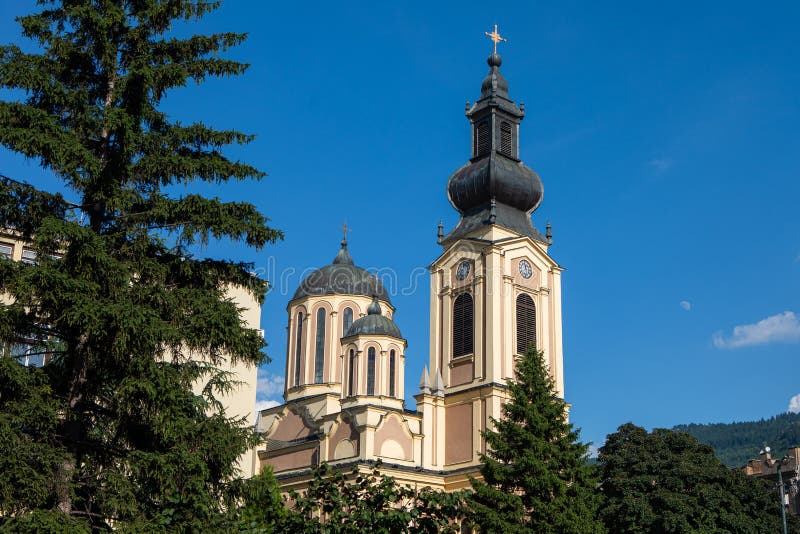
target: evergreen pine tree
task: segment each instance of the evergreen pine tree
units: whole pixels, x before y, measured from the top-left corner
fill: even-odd
[[[226,288],[238,285],[261,303],[267,284],[251,274],[251,265],[193,256],[194,246],[215,239],[239,240],[258,248],[282,237],[250,203],[222,201],[179,189],[198,182],[219,183],[263,177],[258,169],[223,155],[225,145],[249,143],[251,136],[232,130],[218,131],[200,122],[185,125],[171,120],[159,107],[168,90],[211,77],[243,74],[246,65],[219,56],[246,37],[238,32],[178,37],[171,33],[174,22],[198,19],[220,4],[201,0],[40,0],[41,11],[18,19],[25,36],[37,42],[40,51],[31,54],[14,45],[0,47],[0,87],[16,90],[22,100],[0,101],[0,145],[35,160],[61,180],[74,201],[9,179],[0,180],[0,226],[11,229],[38,252],[38,265],[0,260],[0,341],[6,345],[0,370],[0,462],[0,528],[57,532],[114,528],[136,531],[224,531],[238,492],[236,459],[256,442],[251,429],[224,412],[218,396],[236,386],[231,376],[219,370],[224,363],[262,364],[262,335],[246,327]],[[47,353],[50,362],[40,368],[20,368],[13,359],[21,343],[29,353]],[[198,384],[206,384],[201,395],[193,393]]]
[[[605,532],[596,516],[599,500],[592,468],[586,462],[588,446],[580,442],[578,433],[567,420],[567,407],[563,400],[557,397],[554,385],[540,352],[532,349],[516,360],[515,379],[509,381],[509,400],[503,407],[501,420],[492,420],[494,428],[484,432],[488,453],[482,456],[481,480],[472,480],[474,493],[470,504],[473,524],[482,532],[502,533],[527,532],[562,534]]]

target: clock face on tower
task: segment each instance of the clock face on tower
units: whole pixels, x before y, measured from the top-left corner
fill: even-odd
[[[527,260],[523,259],[519,262],[519,272],[523,278],[528,279],[532,276],[532,268],[530,263]]]
[[[470,263],[466,260],[462,260],[459,264],[457,269],[456,276],[457,280],[464,280],[468,275],[470,271]]]

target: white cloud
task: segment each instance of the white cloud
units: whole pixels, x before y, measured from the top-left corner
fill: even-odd
[[[598,447],[593,444],[589,444],[587,455],[588,458],[597,458],[599,453]]]
[[[741,325],[734,327],[732,335],[726,337],[722,332],[718,332],[713,335],[713,345],[718,348],[728,349],[779,342],[800,342],[800,318],[790,311],[768,317],[756,323]]]
[[[257,382],[257,395],[259,398],[268,397],[273,397],[277,395],[282,395],[284,391],[284,386],[285,382],[283,376],[274,375],[263,369],[259,369],[259,374]]]
[[[685,300],[683,300],[679,303],[681,307],[682,308],[686,311],[690,311],[692,306],[690,302]]]
[[[794,413],[800,413],[800,394],[797,394],[790,399],[789,404],[787,411]]]
[[[654,158],[648,161],[648,165],[657,173],[661,173],[665,172],[671,168],[673,164],[672,160],[668,158]]]

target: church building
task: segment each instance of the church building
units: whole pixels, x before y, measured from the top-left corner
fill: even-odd
[[[309,481],[312,467],[324,462],[346,471],[356,466],[370,471],[380,459],[382,472],[402,483],[453,491],[465,488],[480,466],[479,453],[487,451],[481,433],[500,412],[508,393],[506,381],[513,376],[515,358],[532,344],[543,352],[560,397],[564,397],[560,276],[562,269],[547,253],[551,241],[549,227],[543,236],[532,223],[531,216],[543,199],[543,185],[538,175],[521,161],[519,135],[525,107],[511,100],[496,46],[499,36],[494,28],[495,52],[488,59],[489,70],[480,87],[480,98],[465,113],[471,125],[471,158],[451,175],[446,185],[448,199],[461,218],[448,234],[440,224],[438,240],[443,252],[430,263],[430,342],[428,362],[419,383],[415,410],[407,410],[404,400],[406,343],[389,294],[377,277],[358,266],[344,239],[331,264],[316,270],[302,281],[288,304],[288,334],[284,404],[259,411],[255,427],[266,438],[256,452],[255,466],[271,466],[283,489],[302,489]]]

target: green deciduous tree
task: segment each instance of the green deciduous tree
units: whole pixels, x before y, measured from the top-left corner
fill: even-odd
[[[206,197],[179,189],[197,182],[219,183],[263,177],[258,169],[223,155],[225,145],[249,143],[251,136],[233,130],[219,131],[200,122],[185,125],[171,120],[159,107],[168,90],[211,77],[242,74],[247,66],[219,55],[246,37],[233,32],[177,38],[170,33],[175,22],[196,19],[218,7],[218,2],[195,0],[40,0],[41,11],[18,19],[25,35],[36,42],[39,52],[29,53],[14,45],[0,47],[0,87],[17,90],[22,100],[0,102],[0,145],[34,159],[60,179],[75,201],[7,179],[0,181],[0,227],[11,228],[38,252],[38,265],[0,260],[0,289],[6,297],[0,308],[0,340],[7,346],[0,367],[0,526],[42,531],[44,522],[52,522],[52,530],[81,528],[137,530],[225,530],[232,506],[239,501],[236,458],[254,443],[253,431],[225,413],[218,399],[236,385],[221,369],[224,363],[260,364],[265,360],[260,332],[246,327],[226,288],[239,286],[261,303],[267,284],[251,274],[251,265],[192,256],[191,246],[213,238],[239,240],[258,248],[282,237],[251,204]],[[49,361],[42,369],[22,368],[12,360],[21,343],[29,353],[47,353]],[[201,395],[193,389],[205,382]]]
[[[567,405],[557,397],[554,385],[540,352],[531,349],[526,355],[517,359],[515,378],[508,382],[510,399],[503,407],[501,420],[493,420],[494,429],[484,433],[489,454],[482,455],[481,480],[473,480],[474,493],[471,499],[471,520],[483,533],[532,532],[561,534],[604,532],[603,527],[596,518],[599,497],[596,492],[592,468],[586,462],[588,446],[580,442],[578,433],[567,420]]]
[[[650,433],[628,422],[609,436],[599,455],[599,468],[602,476],[601,488],[604,499],[601,516],[610,531],[624,533],[678,533],[781,532],[779,499],[771,485],[763,480],[748,477],[739,471],[727,469],[715,456],[713,449],[687,434],[659,428]],[[797,522],[790,520],[790,532],[800,532]]]
[[[379,474],[380,463],[372,473],[361,473],[355,470],[348,476],[323,464],[315,470],[308,489],[301,494],[291,493],[289,499],[291,505],[289,513],[283,525],[283,531],[308,534],[321,532],[347,534],[380,533],[454,533],[459,531],[459,520],[463,511],[464,496],[461,492],[447,493],[426,487],[414,488],[398,484],[393,478]]]

